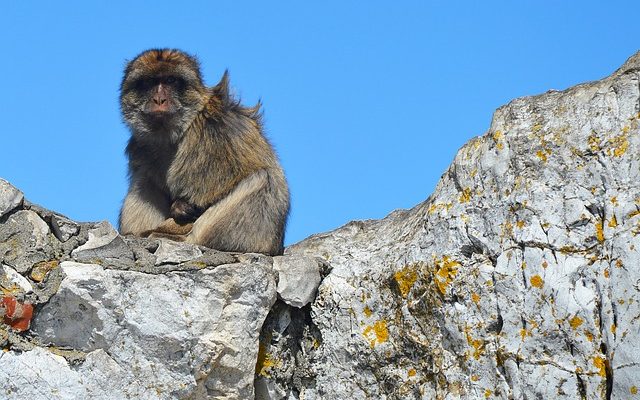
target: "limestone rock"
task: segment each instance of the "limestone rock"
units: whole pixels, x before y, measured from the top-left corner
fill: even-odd
[[[4,215],[17,207],[23,200],[23,194],[17,188],[13,187],[10,183],[3,179],[0,179],[0,218]]]
[[[323,256],[334,268],[321,284],[308,315],[293,317],[289,309],[272,310],[262,340],[268,365],[259,372],[260,397],[271,399],[471,399],[488,398],[511,399],[629,399],[640,391],[640,194],[640,53],[636,55],[610,77],[564,90],[515,100],[496,111],[488,133],[465,144],[443,176],[431,198],[411,210],[394,212],[382,221],[353,222],[333,232],[316,235],[287,249],[287,255]],[[278,334],[278,321],[287,313],[291,318],[283,335]]]
[[[308,304],[314,299],[316,292],[321,280],[319,263],[312,258],[308,257],[292,256],[286,257],[278,256],[273,258],[273,265],[274,269],[278,274],[278,280],[277,291],[281,299],[286,303],[295,307],[300,308]]]

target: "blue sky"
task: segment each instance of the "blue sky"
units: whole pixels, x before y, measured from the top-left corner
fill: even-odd
[[[150,47],[176,47],[198,55],[208,84],[215,84],[226,67],[230,70],[232,85],[247,105],[263,99],[267,134],[276,149],[287,174],[292,194],[292,209],[285,243],[292,244],[314,233],[331,230],[353,219],[381,218],[396,208],[409,208],[426,199],[462,144],[487,130],[494,110],[514,98],[562,88],[608,75],[640,48],[639,2],[633,1],[596,2],[522,1],[447,2],[443,1],[367,2],[324,1],[232,2],[182,2],[69,1],[65,2],[4,2],[0,10],[2,96],[0,102],[2,157],[0,176],[24,191],[28,199],[80,221],[110,220],[116,226],[118,212],[127,188],[124,148],[129,135],[119,115],[118,88],[125,61]]]

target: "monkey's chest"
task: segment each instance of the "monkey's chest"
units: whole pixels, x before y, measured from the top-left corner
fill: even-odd
[[[196,156],[189,158],[176,158],[169,167],[167,173],[167,186],[173,200],[182,199],[199,206],[203,207],[207,207],[214,203],[230,191],[237,181],[237,173],[229,165],[223,161],[210,158]]]

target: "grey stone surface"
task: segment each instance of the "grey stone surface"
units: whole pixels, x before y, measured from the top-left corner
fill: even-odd
[[[48,260],[50,255],[55,253],[56,244],[51,240],[52,236],[48,225],[35,212],[28,210],[20,210],[10,215],[5,223],[0,224],[0,261],[15,268],[18,272],[23,273],[29,270],[35,263]]]
[[[277,292],[281,299],[286,303],[292,306],[300,308],[308,304],[314,299],[316,292],[321,280],[319,263],[315,259],[310,257],[290,256],[285,257],[281,256],[277,256],[273,258],[273,268],[278,274],[278,279]]]
[[[1,217],[17,207],[17,206],[21,204],[23,200],[23,193],[9,183],[5,180],[0,178],[0,217]]]
[[[106,221],[102,221],[91,228],[88,232],[88,241],[72,251],[71,254],[75,261],[92,263],[98,260],[105,260],[106,262],[120,265],[133,263],[134,259],[133,253],[115,229]]]
[[[151,399],[196,398],[241,399],[252,397],[255,362],[258,350],[258,337],[262,323],[276,298],[274,275],[267,266],[242,264],[223,265],[213,269],[152,275],[134,271],[109,270],[99,265],[83,264],[66,261],[61,266],[65,276],[58,291],[34,318],[32,330],[45,345],[79,350],[87,354],[81,369],[57,364],[42,372],[50,375],[62,368],[78,376],[69,383],[69,393],[78,393],[75,398],[147,398]],[[95,389],[105,385],[104,379],[117,379],[119,396],[112,393],[91,393]],[[22,361],[18,355],[16,362],[32,362],[29,355]]]

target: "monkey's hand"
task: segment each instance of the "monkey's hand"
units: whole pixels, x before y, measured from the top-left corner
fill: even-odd
[[[155,238],[165,238],[180,242],[185,241],[187,235],[191,232],[194,223],[182,224],[178,224],[173,218],[169,218],[160,225],[152,230],[146,231],[140,235],[144,237]]]
[[[194,222],[198,217],[200,217],[205,210],[205,208],[199,207],[186,201],[182,199],[178,199],[173,202],[170,209],[170,217],[174,219],[176,223],[183,225]]]

